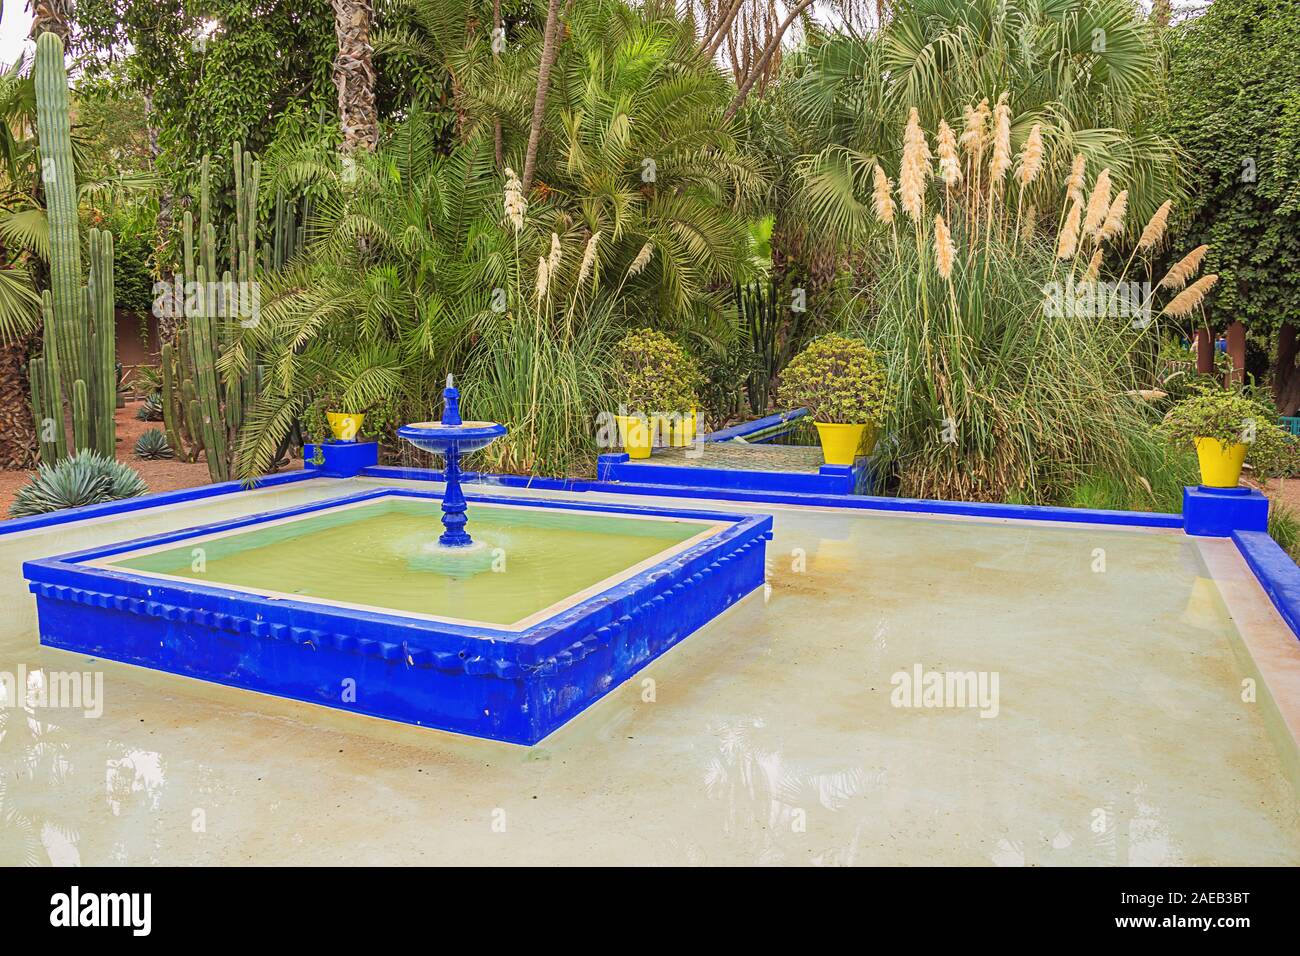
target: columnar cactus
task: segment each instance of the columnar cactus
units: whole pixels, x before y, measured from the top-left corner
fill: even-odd
[[[72,412],[74,451],[88,448],[110,457],[115,454],[114,415],[116,394],[113,247],[111,235],[92,229],[89,234],[89,283],[83,286],[78,201],[71,147],[68,86],[62,42],[57,35],[47,32],[39,36],[33,70],[37,105],[37,126],[49,231],[51,289],[42,297],[45,328],[43,355],[31,363],[33,409],[37,423],[42,460],[50,463],[69,454],[63,422],[65,401]]]
[[[180,434],[182,423],[192,442],[202,445],[213,481],[228,480],[231,472],[231,454],[246,413],[256,401],[261,376],[254,360],[240,356],[241,361],[229,362],[224,372],[219,366],[223,354],[237,343],[240,323],[255,319],[241,310],[241,300],[262,273],[278,266],[297,249],[282,239],[283,226],[278,213],[274,234],[275,256],[265,249],[259,259],[257,202],[261,164],[236,141],[234,148],[235,211],[222,234],[226,244],[225,271],[218,266],[218,231],[212,220],[209,159],[205,156],[201,166],[197,225],[190,211],[182,219],[182,262],[185,287],[186,332],[178,338],[177,348],[164,356],[164,374],[173,376],[172,400],[167,403],[177,435],[172,447],[184,450]],[[212,284],[220,280],[220,294]]]

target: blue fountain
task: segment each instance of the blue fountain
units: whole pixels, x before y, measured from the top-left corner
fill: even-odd
[[[459,393],[453,383],[453,378],[449,373],[444,393],[445,405],[442,421],[408,424],[398,429],[398,436],[424,451],[443,456],[445,460],[445,489],[441,506],[444,530],[437,542],[443,548],[469,548],[475,543],[465,529],[467,504],[460,485],[461,472],[460,459],[462,454],[481,449],[507,433],[506,425],[489,422],[463,422],[459,410]]]

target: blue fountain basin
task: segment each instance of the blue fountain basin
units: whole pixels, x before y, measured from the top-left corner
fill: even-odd
[[[442,455],[454,446],[463,452],[471,452],[482,448],[508,433],[505,425],[489,422],[466,422],[461,425],[447,425],[440,422],[426,422],[405,425],[398,429],[398,436],[425,451]]]
[[[26,562],[24,571],[37,598],[40,640],[46,646],[396,721],[526,745],[536,744],[764,583],[766,542],[772,537],[772,516],[475,495],[471,507],[496,513],[495,527],[508,539],[526,524],[590,537],[593,552],[612,526],[650,542],[642,561],[605,563],[589,584],[538,589],[514,618],[463,597],[464,589],[506,587],[515,575],[547,583],[551,550],[514,546],[499,572],[434,581],[444,569],[415,569],[430,596],[400,588],[406,569],[397,570],[393,590],[366,603],[351,600],[347,580],[371,558],[323,544],[352,520],[382,520],[384,515],[431,509],[439,495],[385,488]],[[255,545],[303,551],[313,581],[342,585],[331,598],[300,575],[292,592],[238,582],[239,554]],[[208,561],[200,572],[188,564],[165,571],[128,567],[125,561],[178,549],[184,561],[201,551]],[[367,553],[381,562],[403,560],[381,534]],[[691,534],[659,534],[669,526]]]

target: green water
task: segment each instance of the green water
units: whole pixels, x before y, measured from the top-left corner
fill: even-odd
[[[623,571],[707,529],[708,524],[661,519],[650,520],[609,514],[470,505],[468,531],[484,547],[472,555],[450,555],[433,547],[441,528],[438,501],[396,498],[348,508],[333,509],[302,518],[219,537],[193,538],[167,550],[116,559],[112,567],[177,576],[208,584],[273,591],[381,608],[501,625],[510,625]]]

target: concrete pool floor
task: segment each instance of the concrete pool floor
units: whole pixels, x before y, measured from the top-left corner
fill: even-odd
[[[0,706],[0,864],[995,864],[1298,864],[1300,844],[1293,747],[1265,696],[1243,701],[1243,682],[1256,677],[1229,608],[1253,638],[1289,654],[1290,633],[1251,582],[1233,574],[1240,558],[1173,532],[1017,523],[588,494],[580,498],[776,515],[767,593],[752,595],[535,747],[524,748],[409,727],[41,648],[19,564],[29,558],[402,482],[322,480],[0,537],[0,671],[102,671],[104,714]],[[998,677],[997,716],[984,718],[973,708],[901,708],[891,703],[893,674],[974,670]],[[492,488],[494,494],[556,495]]]

